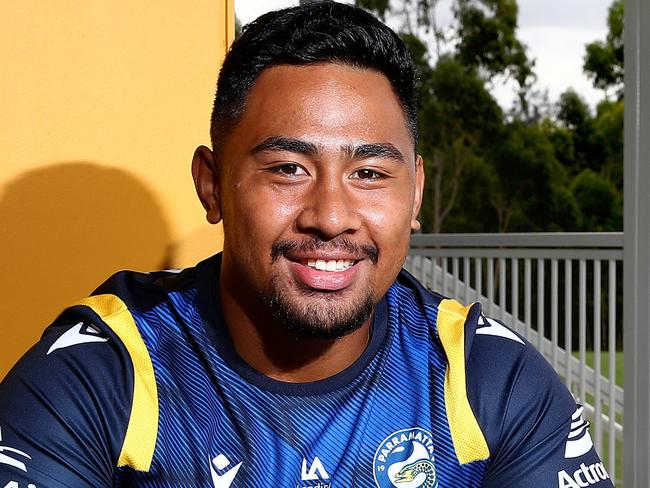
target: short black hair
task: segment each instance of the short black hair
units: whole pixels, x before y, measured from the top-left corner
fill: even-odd
[[[216,95],[211,120],[210,134],[214,151],[218,151],[224,139],[238,122],[244,110],[248,94],[257,78],[264,69],[279,65],[305,65],[328,62],[375,70],[387,78],[400,103],[415,147],[417,143],[417,111],[416,88],[417,70],[409,51],[405,44],[396,33],[368,12],[359,8],[330,1],[307,4],[266,13],[244,27],[242,34],[233,44],[224,61],[218,78]]]

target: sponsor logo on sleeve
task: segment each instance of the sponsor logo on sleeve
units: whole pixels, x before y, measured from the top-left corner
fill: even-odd
[[[31,460],[31,456],[24,452],[15,448],[3,445],[0,444],[0,465],[1,464],[12,466],[22,471],[27,472],[27,468],[25,463],[25,459]],[[0,427],[0,443],[2,442],[2,432]]]
[[[481,315],[478,319],[478,326],[476,330],[476,334],[483,335],[487,335],[505,338],[523,344],[524,343],[515,333],[499,322],[491,318]]]
[[[582,463],[579,468],[571,474],[565,470],[558,471],[558,488],[584,488],[598,483],[601,481],[609,479],[609,476],[602,462],[598,462],[590,465]]]
[[[65,332],[52,344],[48,350],[47,355],[49,355],[56,350],[65,348],[76,345],[85,343],[102,342],[108,341],[108,338],[104,336],[98,328],[92,324],[87,324],[82,321],[73,326]]]
[[[583,417],[584,408],[579,405],[571,418],[571,424],[565,447],[565,459],[572,459],[578,458],[590,452],[593,448],[593,442],[589,433],[589,424]],[[572,472],[562,470],[558,472],[558,488],[584,488],[598,483],[602,481],[610,478],[602,462],[587,465],[586,463],[581,463],[578,469]]]
[[[565,458],[575,458],[580,457],[587,453],[593,448],[593,443],[588,429],[590,424],[583,418],[584,407],[579,406],[578,407],[572,416],[570,430],[565,447]]]

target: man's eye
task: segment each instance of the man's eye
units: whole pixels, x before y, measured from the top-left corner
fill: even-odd
[[[295,176],[307,174],[304,168],[297,164],[289,163],[285,163],[287,164],[283,164],[273,167],[272,170],[274,172],[283,175],[291,176]]]
[[[360,169],[352,173],[351,177],[358,179],[380,179],[384,177],[384,174],[370,169]]]

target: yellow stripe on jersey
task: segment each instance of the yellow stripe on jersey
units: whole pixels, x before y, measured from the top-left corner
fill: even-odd
[[[89,307],[96,312],[121,340],[129,354],[132,361],[134,373],[134,382],[132,406],[123,446],[118,460],[117,467],[128,466],[139,471],[148,471],[151,465],[157,438],[159,411],[157,389],[153,366],[149,353],[131,314],[122,300],[115,296],[107,294],[89,297],[76,304]]]
[[[437,330],[448,360],[444,386],[445,402],[452,441],[460,464],[464,464],[489,458],[489,448],[467,398],[465,360],[464,335],[465,322],[471,306],[464,307],[455,300],[444,299],[439,305],[437,323]]]

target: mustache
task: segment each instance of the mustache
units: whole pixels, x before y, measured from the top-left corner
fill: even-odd
[[[313,238],[301,241],[276,241],[273,245],[271,251],[271,256],[273,263],[280,257],[300,253],[323,251],[343,251],[356,257],[369,259],[374,265],[378,262],[379,252],[376,246],[371,244],[358,244],[344,237],[333,240],[326,241],[314,235]]]

